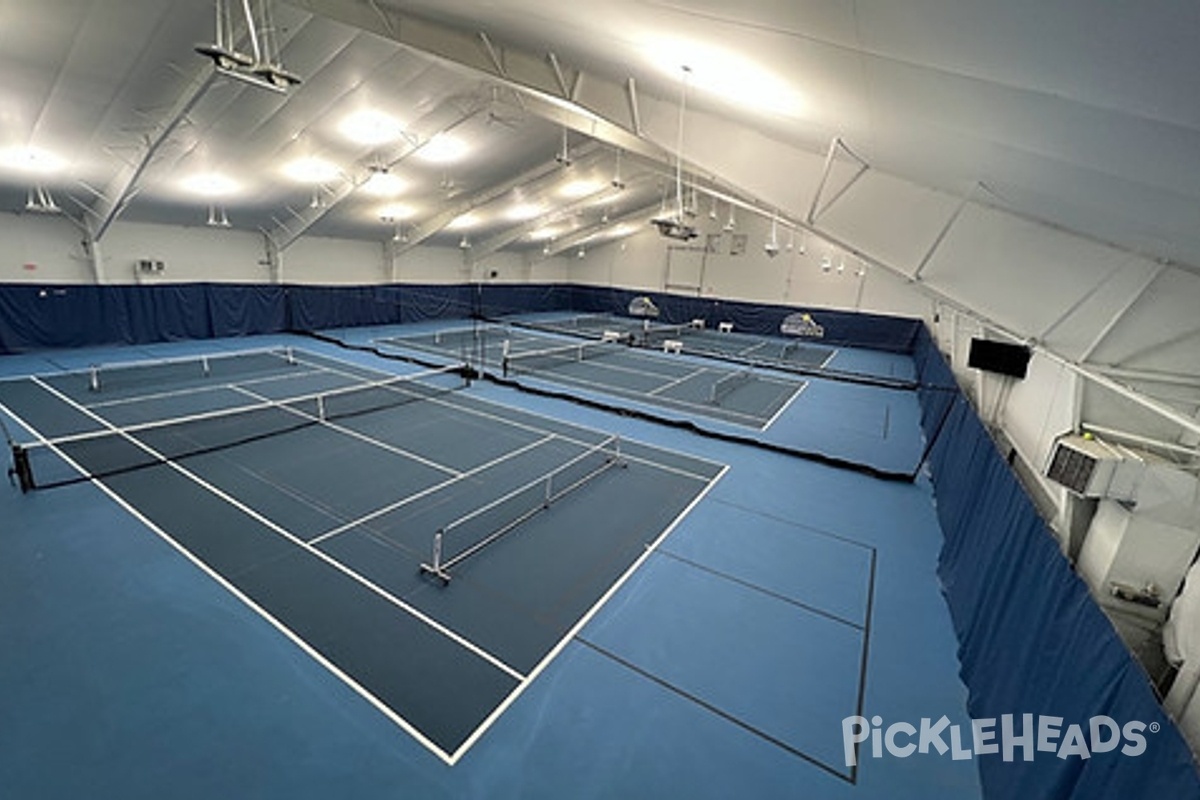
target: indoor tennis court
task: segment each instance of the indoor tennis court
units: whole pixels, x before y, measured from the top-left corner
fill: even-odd
[[[507,414],[502,407],[458,399],[450,392],[466,386],[444,370],[399,378],[329,358],[291,349],[90,368],[84,372],[0,382],[0,404],[36,438],[24,453],[29,488],[44,490],[102,477],[114,497],[332,668],[448,763],[456,761],[502,706],[509,703],[717,478],[723,467],[552,421]],[[613,506],[626,512],[617,516],[596,513]],[[361,630],[361,636],[346,640],[347,629]]]
[[[501,0],[60,0],[0,5],[0,439],[0,800],[392,800],[794,800],[1200,800],[1200,234],[1200,116],[1195,109],[1200,9],[1184,4],[925,2],[781,3]]]

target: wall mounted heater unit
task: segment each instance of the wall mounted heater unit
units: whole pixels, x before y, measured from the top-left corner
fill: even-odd
[[[1060,437],[1054,444],[1045,473],[1048,478],[1062,485],[1078,496],[1090,498],[1105,498],[1128,501],[1134,499],[1136,488],[1147,464],[1142,456],[1121,446],[1107,443],[1090,436],[1071,434]]]

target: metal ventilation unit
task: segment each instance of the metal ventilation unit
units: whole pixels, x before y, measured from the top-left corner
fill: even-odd
[[[1061,437],[1055,441],[1046,471],[1046,477],[1062,485],[1078,496],[1093,498],[1113,497],[1112,492],[1118,472],[1128,472],[1127,464],[1132,460],[1136,466],[1140,459],[1130,458],[1133,454],[1124,448],[1106,443],[1090,436],[1072,434]],[[1123,484],[1128,485],[1128,480],[1116,481],[1118,488]]]

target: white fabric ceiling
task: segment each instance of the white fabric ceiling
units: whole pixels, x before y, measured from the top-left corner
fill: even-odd
[[[553,228],[557,243],[612,231],[617,220],[643,228],[670,192],[684,60],[690,63],[684,157],[701,186],[818,230],[833,241],[1033,339],[1048,332],[1050,345],[1068,356],[1198,375],[1191,318],[1174,307],[1200,295],[1200,182],[1199,5],[1156,0],[1134,4],[973,0],[750,0],[746,2],[621,0],[579,5],[547,0],[280,0],[270,3],[282,64],[304,82],[282,95],[219,76],[193,46],[214,37],[214,0],[0,0],[0,150],[32,145],[58,155],[66,166],[41,174],[0,166],[0,209],[21,212],[40,189],[96,233],[118,219],[201,225],[216,212],[237,229],[262,230],[283,246],[303,234],[383,241],[403,230],[404,245],[456,243],[467,235],[481,251],[543,248],[537,233]],[[347,116],[368,107],[396,118],[406,135],[380,145],[352,144],[338,128]],[[280,170],[299,156],[319,156],[339,171],[316,187],[289,180]],[[222,171],[240,184],[230,195],[208,199],[181,188],[181,180],[207,170]],[[468,154],[451,164],[424,163],[419,150],[439,131],[464,141]],[[386,168],[405,182],[395,198],[370,197],[362,188],[373,169]],[[1168,285],[1171,324],[1147,327]],[[827,180],[822,177],[826,153],[835,137],[842,143]],[[476,226],[459,230],[450,223],[470,210]],[[1166,362],[1152,347],[1159,340],[1174,342]],[[571,170],[555,164],[565,137]],[[380,218],[397,203],[402,220]],[[868,176],[850,184],[861,162]],[[807,215],[819,191],[818,218]]]

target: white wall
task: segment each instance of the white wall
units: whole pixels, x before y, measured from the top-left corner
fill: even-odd
[[[853,310],[927,318],[933,306],[929,299],[902,280],[885,271],[873,269],[860,260],[809,235],[793,234],[778,226],[775,238],[780,253],[770,258],[763,249],[771,234],[771,221],[743,213],[732,233],[724,231],[725,215],[713,220],[703,213],[695,223],[701,235],[685,245],[659,236],[648,224],[645,231],[619,241],[587,251],[584,259],[567,258],[569,280],[583,284],[609,286],[773,304]],[[735,235],[745,235],[745,253],[736,256],[731,250]],[[714,252],[704,252],[710,235],[717,235]],[[821,265],[827,257],[832,267],[827,272]]]
[[[24,281],[42,283],[88,283],[93,281],[91,263],[84,244],[82,232],[68,220],[62,217],[31,214],[0,214],[0,280],[14,282]]]
[[[216,282],[268,282],[270,277],[262,235],[257,233],[202,227],[164,226],[138,223],[116,222],[98,245],[104,281],[109,283]],[[137,263],[144,259],[163,261],[164,269],[161,274],[147,275],[138,271]]]

